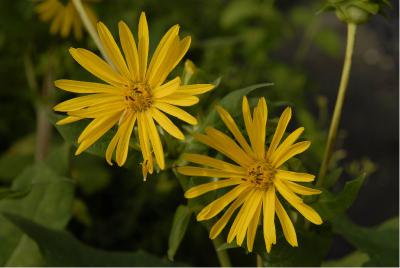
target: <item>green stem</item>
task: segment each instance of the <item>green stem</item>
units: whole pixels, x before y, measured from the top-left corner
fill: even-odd
[[[356,32],[356,25],[352,23],[348,23],[347,43],[345,57],[339,88],[333,115],[329,130],[327,143],[325,149],[323,160],[320,169],[318,180],[316,184],[318,186],[323,186],[324,177],[325,177],[333,151],[336,139],[342,111],[344,101],[348,84],[351,67],[352,57]]]
[[[96,30],[95,29],[86,12],[81,0],[72,0],[73,3],[87,31],[88,32],[98,48],[103,57],[109,64],[113,66],[111,61],[105,52],[99,37]]]
[[[218,250],[219,247],[223,244],[224,244],[223,240],[220,238],[218,237],[212,240],[212,241],[221,267],[232,267],[227,251],[228,250]]]

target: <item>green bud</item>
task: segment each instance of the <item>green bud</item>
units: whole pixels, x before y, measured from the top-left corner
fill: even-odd
[[[383,12],[382,10],[384,6],[391,6],[387,0],[328,0],[328,2],[320,11],[330,10],[334,10],[336,15],[340,21],[347,23],[362,24],[368,22],[372,16]]]
[[[349,6],[343,10],[341,9],[336,9],[336,11],[335,12],[340,21],[347,23],[361,24],[365,23],[370,19],[372,14],[356,6]]]

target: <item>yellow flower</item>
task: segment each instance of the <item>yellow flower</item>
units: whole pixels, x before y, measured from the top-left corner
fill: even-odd
[[[296,194],[309,195],[319,194],[320,191],[297,184],[296,182],[310,182],[314,180],[315,176],[305,173],[292,172],[283,169],[282,165],[292,157],[305,151],[310,145],[309,141],[296,142],[304,128],[299,128],[294,131],[280,144],[282,138],[291,117],[291,108],[286,108],[279,120],[277,128],[268,149],[265,148],[267,116],[267,106],[264,98],[260,99],[252,117],[246,96],[244,97],[242,107],[245,126],[250,142],[249,144],[228,112],[219,106],[218,111],[221,118],[236,140],[236,142],[222,132],[211,127],[206,128],[206,135],[200,133],[194,138],[220,152],[236,163],[230,163],[204,155],[194,154],[185,154],[184,160],[208,167],[187,166],[178,168],[179,173],[190,176],[200,176],[218,178],[210,182],[189,189],[185,194],[185,198],[194,198],[213,190],[233,186],[231,190],[203,208],[197,216],[198,221],[211,219],[228,207],[221,218],[214,224],[210,231],[210,238],[214,239],[220,234],[236,210],[240,208],[230,229],[227,239],[228,243],[232,242],[235,238],[238,245],[242,244],[247,233],[247,249],[252,251],[260,216],[263,221],[263,231],[267,252],[270,252],[271,246],[276,243],[275,213],[281,224],[284,236],[291,246],[297,247],[297,239],[294,227],[289,217],[279,199],[278,194],[285,199],[307,219],[315,224],[322,224],[321,217]]]
[[[121,166],[126,162],[130,140],[135,124],[137,124],[139,141],[144,160],[142,164],[143,176],[153,172],[153,152],[158,165],[162,170],[165,166],[163,148],[154,120],[168,133],[178,139],[183,140],[185,136],[165,114],[168,114],[192,125],[198,124],[196,118],[176,106],[192,106],[200,100],[195,96],[211,90],[214,86],[210,84],[181,85],[180,76],[165,83],[166,78],[187,52],[191,41],[191,37],[179,38],[179,25],[172,26],[161,40],[148,66],[149,38],[148,27],[145,14],[141,13],[138,29],[138,47],[133,36],[127,25],[123,21],[119,22],[119,36],[122,48],[126,61],[107,27],[101,21],[97,25],[98,34],[107,55],[112,62],[112,66],[88,50],[71,48],[70,53],[77,62],[88,71],[108,84],[67,80],[59,80],[54,83],[58,88],[75,93],[89,93],[89,95],[81,96],[61,103],[54,107],[55,111],[67,112],[68,116],[57,124],[66,124],[86,118],[93,119],[79,136],[76,154],[83,152],[114,126],[118,124],[118,130],[108,146],[106,153],[106,160],[110,164],[115,151],[117,165]]]
[[[50,28],[50,33],[55,34],[59,33],[64,38],[68,36],[72,30],[76,39],[81,39],[82,37],[83,28],[81,20],[77,11],[72,1],[68,1],[65,5],[62,1],[56,0],[45,0],[36,6],[36,11],[38,14],[40,19],[45,22],[52,21]],[[83,3],[83,6],[89,18],[94,25],[97,21],[96,16],[92,10],[87,4]]]

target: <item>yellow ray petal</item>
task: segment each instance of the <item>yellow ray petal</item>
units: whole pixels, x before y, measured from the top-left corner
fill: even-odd
[[[313,195],[320,194],[323,192],[320,190],[311,188],[303,186],[293,182],[289,181],[285,181],[284,183],[286,183],[290,189],[294,192],[298,194],[305,195]]]
[[[106,160],[108,164],[112,166],[112,158],[116,147],[120,137],[122,130],[121,132],[121,128],[119,128],[116,134],[115,134],[107,147],[106,154]]]
[[[79,155],[80,154],[92,145],[100,138],[110,129],[115,125],[118,120],[118,115],[113,115],[115,116],[110,116],[109,118],[105,119],[103,123],[98,125],[96,129],[95,130],[91,130],[92,135],[81,141],[75,153],[75,155]]]
[[[146,122],[148,129],[150,140],[158,166],[161,168],[159,169],[164,169],[165,166],[163,149],[161,141],[155,125],[152,117],[150,113],[151,112],[145,112],[146,118]]]
[[[160,110],[175,117],[192,125],[196,125],[197,123],[197,119],[185,111],[179,108],[169,104],[161,102],[157,102],[157,101],[153,103],[154,106]]]
[[[226,110],[219,106],[217,106],[217,111],[219,114],[222,120],[238,142],[246,153],[252,156],[254,155],[254,154],[251,148],[242,134],[236,124],[234,120],[231,116]]]
[[[108,103],[89,107],[84,109],[74,111],[70,111],[69,110],[68,115],[73,116],[84,118],[96,118],[106,116],[108,116],[115,113],[122,112],[125,108],[125,106],[119,101],[116,102]]]
[[[35,6],[35,11],[40,14],[39,15],[41,19],[41,20],[46,21],[52,18],[56,13],[56,11],[64,7],[58,2],[53,0],[47,1],[43,1],[39,3]]]
[[[284,183],[278,178],[275,178],[274,183],[275,186],[279,193],[290,203],[298,202],[302,202],[302,199],[298,196]]]
[[[267,109],[265,98],[261,97],[263,98],[260,98],[257,106],[254,110],[253,123],[253,125],[256,131],[254,132],[255,144],[255,150],[256,154],[259,159],[264,159],[265,149],[266,127],[268,114]]]
[[[93,94],[74,98],[60,103],[54,107],[52,108],[56,111],[62,111],[64,112],[73,111],[77,110],[96,105],[100,105],[102,104],[122,101],[125,99],[121,96],[100,93],[98,94]]]
[[[253,161],[232,139],[225,134],[211,127],[207,127],[205,130],[207,134],[210,138],[215,140],[215,143],[218,143],[218,146],[223,149],[223,153],[242,166],[246,166],[252,165]]]
[[[147,20],[144,12],[142,12],[140,16],[138,28],[138,48],[139,70],[139,80],[144,81],[147,68],[148,55],[149,47],[149,34]]]
[[[256,190],[249,198],[245,203],[243,207],[241,208],[245,210],[241,220],[239,223],[240,228],[239,229],[237,233],[237,242],[240,246],[243,242],[249,226],[250,222],[254,216],[256,212],[257,209],[262,201],[263,193],[264,192],[260,190]]]
[[[212,191],[230,186],[240,184],[242,181],[239,179],[226,179],[222,180],[219,180],[206,183],[190,188],[189,190],[185,192],[185,198],[189,198],[188,199],[197,197],[206,193]]]
[[[237,198],[229,207],[225,212],[221,218],[213,225],[210,231],[210,237],[211,239],[215,239],[221,232],[223,230],[235,211],[243,204],[246,199],[248,191],[247,189],[240,194]]]
[[[102,132],[104,128],[105,129],[107,129],[105,131],[109,130],[112,126],[116,124],[119,117],[119,114],[115,114],[107,117],[100,117],[95,119],[91,121],[81,133],[77,141],[79,143],[86,139],[90,139],[92,135],[93,136],[97,134],[95,133]]]
[[[296,209],[307,219],[315,224],[321,224],[322,220],[316,211],[307,205],[303,203],[302,199],[293,193],[293,192],[287,185],[276,178],[274,181],[274,183],[278,190],[281,195]]]
[[[165,97],[175,93],[181,82],[181,81],[179,77],[177,77],[172,80],[154,89],[152,93],[153,93],[153,97],[157,99]]]
[[[179,129],[170,119],[157,109],[152,107],[151,112],[152,116],[157,123],[167,132],[172,136],[178,139],[182,140],[186,139],[184,135]]]
[[[276,244],[276,235],[274,219],[275,211],[275,198],[276,200],[275,191],[275,187],[272,186],[267,190],[263,196],[263,211],[264,217],[263,228],[264,238],[266,246],[267,252],[269,253],[271,249],[272,244]]]
[[[276,197],[275,202],[276,213],[281,224],[284,235],[289,244],[293,246],[293,247],[297,247],[298,245],[297,238],[294,226],[293,225],[290,218],[283,207],[278,198],[277,199]]]
[[[175,25],[170,28],[160,41],[154,53],[151,61],[146,75],[146,79],[151,87],[157,86],[157,81],[160,76],[160,72],[164,67],[165,62],[168,57],[170,53],[171,47],[174,43],[174,41],[179,31],[179,25]]]
[[[270,157],[271,155],[275,150],[279,144],[284,134],[288,124],[291,118],[292,112],[290,107],[287,107],[282,114],[279,119],[277,127],[270,145],[267,152],[267,157]]]
[[[83,119],[83,118],[71,116],[68,116],[56,122],[57,125],[63,125],[78,121]]]
[[[139,141],[144,160],[144,161],[149,160],[153,159],[152,158],[150,147],[149,135],[148,133],[146,121],[146,117],[144,113],[139,113],[138,116],[138,127]],[[150,170],[149,168],[149,172],[152,173],[152,164]]]
[[[120,126],[120,128],[122,128],[119,140],[117,145],[116,152],[116,161],[119,166],[123,166],[127,158],[129,148],[129,144],[131,136],[137,117],[136,113],[130,112],[126,117],[125,122],[123,122]]]
[[[250,188],[247,194],[246,195],[245,201],[243,205],[236,216],[230,229],[228,234],[227,241],[229,243],[231,243],[233,240],[235,238],[242,227],[239,223],[243,222],[242,221],[243,216],[246,212],[246,208],[245,205],[249,203],[248,202],[251,196],[253,196],[253,195],[256,190],[254,187],[250,187]]]
[[[74,8],[72,3],[70,1],[65,8],[63,21],[62,22],[61,30],[60,32],[62,37],[67,37],[69,34],[70,33],[73,22],[73,16]]]
[[[243,167],[234,165],[224,161],[207,156],[206,155],[194,154],[185,153],[184,155],[183,153],[183,159],[190,162],[203,165],[222,170],[241,174],[246,171]]]
[[[249,187],[249,185],[244,183],[242,183],[231,190],[227,193],[215,200],[211,203],[204,207],[197,216],[197,220],[200,221],[207,220],[215,216],[219,213],[234,200],[245,190]]]
[[[175,93],[160,99],[158,99],[158,102],[166,103],[178,106],[191,106],[198,103],[199,102],[199,98],[198,97],[180,94]]]
[[[93,53],[87,50],[79,48],[78,49],[70,48],[69,51],[72,56],[81,66],[94,75],[100,79],[112,85],[119,87],[122,85],[127,84],[127,80],[122,76],[116,72],[103,60],[99,57]]]
[[[82,38],[83,33],[82,28],[82,24],[81,20],[76,18],[76,19],[73,20],[73,28],[74,36],[77,40],[81,40]],[[79,16],[75,9],[74,13],[75,11],[74,17],[75,17]]]
[[[277,148],[270,156],[270,160],[273,162],[275,159],[280,158],[285,151],[292,145],[293,145],[302,133],[303,133],[304,129],[302,126],[291,133]]]
[[[120,74],[126,77],[130,77],[130,73],[123,57],[119,48],[114,39],[112,35],[108,29],[102,22],[98,22],[97,25],[97,30],[102,44],[106,53]]]
[[[191,38],[190,37],[186,37],[181,40],[180,41],[178,36],[176,36],[167,57],[164,61],[163,66],[163,68],[160,68],[159,74],[157,78],[153,83],[157,86],[162,84],[164,82],[168,75],[175,67],[180,61],[186,53],[189,48],[191,42]]]
[[[311,144],[309,141],[302,141],[304,142],[299,142],[289,147],[285,150],[282,152],[281,156],[278,157],[272,161],[272,165],[276,168],[278,168],[284,163],[291,158],[303,152],[308,149]]]
[[[252,218],[247,231],[247,247],[249,252],[252,252],[258,226],[258,225],[260,218],[262,203],[260,202],[254,215],[253,218]]]
[[[256,130],[253,124],[253,119],[252,121],[251,114],[249,104],[247,98],[248,97],[243,97],[242,106],[242,112],[245,125],[246,131],[249,137],[251,146],[254,153],[256,153],[255,150],[256,139],[255,130]]]
[[[122,21],[120,21],[118,25],[119,29],[119,33],[121,45],[128,65],[129,71],[130,71],[132,80],[136,81],[139,77],[139,65],[138,52],[135,40],[128,26]]]
[[[55,86],[61,89],[69,92],[80,93],[105,93],[118,95],[121,94],[122,96],[123,91],[119,88],[114,87],[110,85],[104,84],[99,83],[87,82],[72,80],[61,79],[54,82]]]
[[[275,176],[283,180],[295,181],[300,182],[312,182],[315,178],[315,176],[311,174],[306,173],[302,173],[294,172],[283,170],[277,170]]]
[[[60,31],[59,30],[61,26],[63,19],[65,15],[65,10],[61,8],[53,20],[50,26],[50,32],[51,34],[55,34]]]
[[[178,88],[177,93],[182,94],[194,95],[198,95],[203,94],[215,88],[215,85],[211,84],[194,84],[192,85],[183,85]]]
[[[291,204],[294,208],[298,210],[306,219],[315,224],[318,225],[322,224],[323,221],[322,220],[319,214],[311,207],[303,203],[298,202],[294,202],[296,203]]]
[[[215,169],[198,167],[189,166],[186,166],[182,167],[178,167],[177,170],[180,173],[187,176],[211,177],[220,178],[243,178],[247,175],[246,174],[245,172],[239,173],[234,173],[234,172]]]

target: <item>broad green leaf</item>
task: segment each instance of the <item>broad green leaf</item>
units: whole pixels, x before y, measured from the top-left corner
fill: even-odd
[[[331,260],[323,262],[322,265],[324,267],[360,267],[369,260],[369,256],[367,254],[357,250],[339,259]]]
[[[399,233],[398,224],[399,220],[398,217],[389,220],[377,227],[362,227],[352,222],[345,216],[341,216],[332,220],[333,231],[340,235],[359,250],[368,254],[369,260],[364,266],[399,266]]]
[[[320,266],[330,247],[331,243],[332,234],[323,227],[319,227],[305,231],[299,227],[296,230],[298,242],[298,247],[293,247],[288,244],[281,232],[278,233],[277,238],[277,243],[272,247],[271,252],[267,255],[264,240],[260,229],[257,235],[255,246],[255,250],[263,259],[267,267],[276,266],[286,266],[290,267],[297,266]]]
[[[23,198],[15,200],[8,199],[0,201],[0,212],[7,212],[20,215],[47,226],[60,229],[66,225],[70,217],[72,206],[74,187],[72,181],[59,175],[43,163],[38,163],[25,169],[13,182],[11,189],[16,190],[31,187],[31,191]],[[12,224],[3,219],[0,219],[0,235],[1,239],[0,248],[0,265],[7,266],[36,266],[41,265],[42,259],[36,244]]]
[[[180,205],[179,205],[175,213],[172,226],[169,237],[169,239],[168,258],[172,261],[186,232],[192,212],[188,206]]]
[[[47,266],[79,267],[90,266],[106,267],[109,266],[113,267],[124,266],[171,266],[171,263],[167,261],[140,250],[135,252],[126,253],[120,252],[110,252],[93,248],[80,242],[66,231],[54,230],[43,226],[23,217],[11,214],[4,214],[5,217],[23,231],[38,244],[42,253]]]
[[[365,179],[365,175],[360,175],[359,177],[346,183],[342,191],[338,193],[334,193],[330,192],[326,189],[324,189],[318,200],[315,204],[316,208],[324,220],[329,220],[334,218],[337,216],[342,214],[352,205],[356,198],[360,189],[363,184]]]

